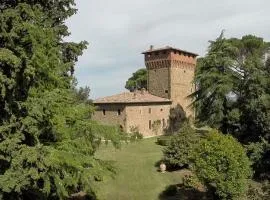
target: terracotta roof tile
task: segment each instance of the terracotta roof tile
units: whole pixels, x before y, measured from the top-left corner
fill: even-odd
[[[198,54],[194,53],[184,50],[178,48],[170,47],[172,46],[168,46],[160,48],[159,48],[147,50],[147,51],[142,52],[142,54],[145,54],[158,51],[170,50],[174,50],[184,53],[190,54],[194,56],[198,56]]]
[[[114,95],[96,99],[95,101],[94,99],[94,104],[115,103],[156,103],[162,103],[166,102],[170,104],[171,100],[153,95],[146,91],[136,91],[134,92],[126,92]]]

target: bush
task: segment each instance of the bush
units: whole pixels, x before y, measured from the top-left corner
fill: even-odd
[[[139,131],[138,127],[134,127],[136,126],[132,127],[131,128],[131,132],[128,137],[129,137],[130,142],[135,142],[139,140],[143,139],[143,136]]]
[[[170,136],[160,136],[162,137],[158,137],[157,140],[157,144],[163,146],[168,146],[170,142],[171,138]]]
[[[269,200],[270,198],[270,191],[269,184],[268,182],[258,183],[260,182],[250,181],[248,192],[246,198],[246,199],[251,200]]]
[[[189,165],[190,163],[191,156],[194,149],[194,147],[197,143],[199,138],[198,136],[192,128],[186,123],[181,130],[181,132],[176,135],[172,136],[169,142],[169,144],[164,150],[164,157],[163,159],[166,164],[171,168],[181,168]]]
[[[263,139],[260,142],[252,143],[246,146],[248,156],[252,162],[252,167],[254,171],[254,178],[264,180],[269,180],[270,178],[270,164],[269,160],[270,156],[270,143]]]
[[[138,132],[133,132],[135,133],[131,133],[130,137],[130,141],[133,142],[143,139],[143,135],[142,134]]]
[[[228,135],[224,135],[214,130],[213,130],[203,139],[199,143],[195,150],[194,149],[192,158],[194,162],[193,169],[196,174],[201,182],[210,187],[214,187],[218,196],[222,199],[237,199],[245,195],[248,188],[248,182],[252,172],[250,167],[251,163],[247,156],[245,151],[241,144],[236,141],[232,136]]]

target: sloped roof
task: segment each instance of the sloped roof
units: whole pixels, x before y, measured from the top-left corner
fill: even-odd
[[[146,91],[136,91],[134,92],[126,92],[114,95],[96,99],[95,101],[94,99],[94,104],[104,104],[109,103],[107,104],[114,103],[121,103],[125,104],[132,103],[171,103],[171,100],[153,95],[149,93]]]
[[[146,51],[142,52],[142,54],[144,54],[160,51],[168,50],[172,50],[179,51],[180,52],[189,54],[194,56],[198,56],[198,54],[194,53],[184,50],[177,48],[176,48],[169,46],[165,46],[167,47],[160,48],[156,48],[150,49]]]

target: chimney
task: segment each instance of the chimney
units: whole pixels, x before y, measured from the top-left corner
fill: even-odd
[[[150,49],[151,51],[155,48],[154,47],[153,45],[150,45]]]

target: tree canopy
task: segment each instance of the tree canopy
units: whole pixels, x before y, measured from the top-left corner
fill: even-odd
[[[144,68],[142,68],[138,70],[134,73],[132,75],[126,82],[125,88],[131,91],[136,90],[134,89],[139,89],[143,88],[147,89],[147,70]]]
[[[107,127],[101,126],[90,120],[93,107],[82,101],[78,101],[73,88],[73,75],[75,63],[86,47],[87,42],[74,43],[64,41],[64,37],[70,35],[64,21],[76,12],[74,0],[2,0],[0,7],[0,19],[1,23],[0,30],[0,165],[0,199],[66,199],[70,194],[80,191],[85,191],[89,195],[95,196],[91,182],[98,180],[100,176],[112,171],[111,167],[103,161],[94,158],[95,151],[102,138],[107,138],[117,142],[116,136],[111,136],[118,131],[113,127]]]
[[[269,51],[270,42],[265,42],[262,38],[250,35],[244,36],[240,39],[234,38],[228,39],[224,38],[223,33],[214,41],[211,41],[208,51],[205,57],[199,59],[198,65],[196,71],[195,79],[198,89],[193,95],[196,98],[194,104],[196,108],[198,121],[219,129],[224,133],[232,133],[240,140],[246,143],[253,141],[259,141],[261,136],[269,140],[270,126],[270,107],[269,103],[270,98],[269,87],[269,61],[265,61],[265,57]]]
[[[224,135],[214,130],[207,134],[205,138],[201,139],[193,152],[193,156],[194,163],[192,167],[198,177],[206,186],[215,188],[215,192],[219,197],[221,199],[238,199],[246,194],[248,187],[248,179],[252,176],[251,163],[249,160],[243,147],[236,139],[229,135]]]

